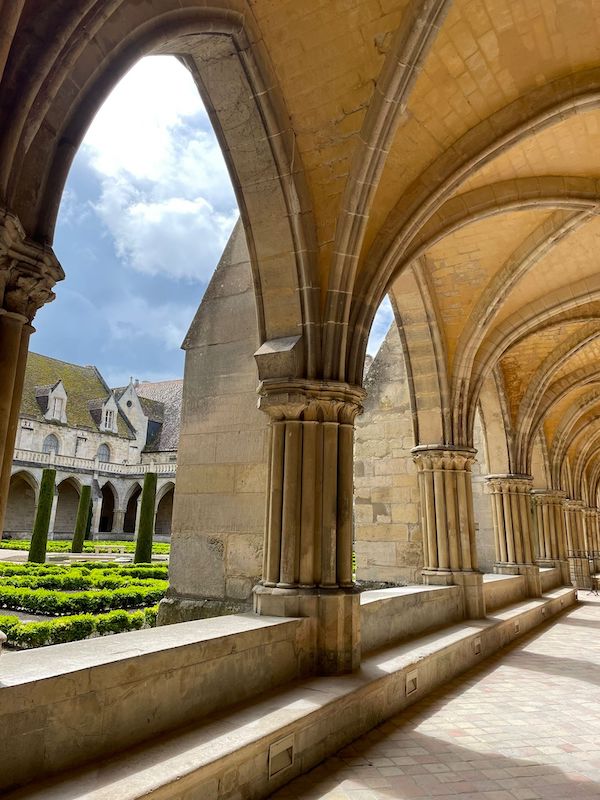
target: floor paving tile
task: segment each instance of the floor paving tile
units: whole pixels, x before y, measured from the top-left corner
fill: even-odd
[[[271,797],[280,800],[410,800],[417,797],[446,800],[600,800],[600,599],[583,593],[580,604],[529,637],[511,646],[348,746],[308,774],[296,779]]]

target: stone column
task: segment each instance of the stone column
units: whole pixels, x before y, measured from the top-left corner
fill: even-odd
[[[59,497],[58,489],[59,488],[55,487],[52,503],[49,525],[48,530],[48,540],[54,540],[54,534],[55,522]]]
[[[103,498],[101,494],[94,494],[92,504],[92,514],[91,531],[92,539],[95,539],[99,537],[99,529],[101,517],[102,506]]]
[[[359,601],[352,579],[353,505],[353,446],[355,417],[361,411],[364,392],[361,388],[335,382],[263,380],[259,388],[259,407],[270,416],[270,450],[267,495],[266,525],[262,580],[254,591],[254,609],[259,614],[282,616],[311,616],[317,619],[316,661],[318,671],[330,674],[352,671],[360,665]]]
[[[136,515],[134,535],[134,541],[137,541],[139,531],[141,506],[142,495],[141,492],[137,500],[136,509]]]
[[[524,475],[489,475],[487,479],[487,487],[492,499],[493,519],[496,543],[496,553],[497,561],[494,567],[494,572],[501,574],[525,575],[528,595],[534,597],[541,596],[541,585],[538,567],[535,563],[532,536],[532,518],[531,499],[532,477]]]
[[[417,467],[419,483],[424,560],[423,579],[425,584],[457,584],[463,587],[465,614],[468,618],[485,618],[485,605],[483,591],[483,578],[477,567],[471,475],[471,468],[476,452],[473,448],[428,446],[420,446],[413,449],[413,457]]]
[[[593,510],[594,514],[593,529],[594,533],[593,556],[593,569],[596,574],[600,569],[600,510],[596,508]]]
[[[112,534],[123,534],[124,523],[126,511],[125,510],[119,509],[115,509],[113,513],[113,517]]]
[[[565,515],[567,544],[570,567],[570,575],[572,583],[582,588],[588,587],[590,583],[590,565],[586,549],[584,529],[584,501],[567,499],[565,503]]]
[[[563,583],[569,583],[569,570],[565,532],[563,507],[565,496],[563,492],[546,489],[537,489],[532,491],[532,498],[534,507],[537,548],[537,563],[541,566],[549,566],[560,567]]]
[[[45,303],[55,298],[51,287],[65,276],[51,248],[29,241],[17,218],[5,210],[0,209],[0,536],[2,531],[10,481],[10,475],[27,357],[29,338],[34,329],[30,324],[37,310]]]

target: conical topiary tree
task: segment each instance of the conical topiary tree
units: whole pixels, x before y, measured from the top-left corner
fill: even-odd
[[[152,547],[154,531],[154,514],[156,494],[157,474],[149,472],[145,475],[141,498],[140,517],[136,547],[134,559],[134,563],[150,563],[152,555]]]
[[[74,533],[71,550],[74,553],[81,553],[83,550],[83,543],[85,538],[91,500],[91,486],[85,484],[81,490],[79,501]]]
[[[56,469],[44,469],[42,475],[39,497],[34,524],[28,558],[29,562],[45,563],[46,557],[47,541],[53,501],[55,490]]]

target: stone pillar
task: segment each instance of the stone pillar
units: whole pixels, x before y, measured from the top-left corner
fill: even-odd
[[[477,567],[471,475],[471,466],[475,457],[475,449],[461,447],[419,446],[412,450],[417,470],[419,484],[424,558],[423,581],[427,584],[457,584],[463,586],[465,614],[468,618],[485,618],[485,605],[483,591],[483,578]]]
[[[113,534],[123,534],[124,523],[126,511],[122,509],[116,509],[113,514],[113,518],[112,531]]]
[[[0,209],[0,536],[2,531],[10,481],[10,475],[27,357],[29,338],[34,329],[29,325],[37,310],[45,303],[55,298],[51,287],[65,276],[51,248],[29,241],[17,218],[5,210]]]
[[[565,503],[565,515],[567,544],[570,568],[570,576],[572,583],[581,588],[587,588],[590,584],[590,564],[586,549],[584,526],[584,501],[567,499]]]
[[[560,567],[563,583],[569,583],[569,569],[565,534],[564,515],[563,507],[565,496],[563,492],[546,489],[537,489],[532,491],[532,498],[534,507],[537,549],[537,563],[541,566],[549,566]]]
[[[141,504],[142,496],[141,492],[137,500],[136,509],[136,515],[134,535],[134,541],[136,541],[138,537],[140,523],[141,509]]]
[[[49,524],[48,531],[48,540],[53,540],[54,536],[55,521],[56,517],[57,509],[59,498],[58,488],[55,486],[52,504]]]
[[[487,479],[487,485],[492,501],[497,561],[494,567],[494,572],[501,574],[525,575],[528,595],[534,597],[541,596],[541,585],[538,567],[535,563],[532,535],[532,518],[531,499],[532,477],[524,475],[489,475]]]
[[[600,569],[600,510],[596,508],[592,510],[594,511],[593,529],[594,533],[593,546],[593,570],[596,574]]]
[[[353,446],[355,417],[361,411],[364,392],[361,388],[333,382],[263,380],[259,388],[260,408],[270,416],[270,445],[265,542],[262,580],[254,591],[254,609],[259,614],[282,616],[311,616],[317,619],[316,663],[319,671],[330,674],[347,672],[357,668],[360,662],[359,601],[352,579],[353,505]]]
[[[103,498],[101,494],[94,493],[92,504],[92,514],[91,531],[92,539],[98,538],[102,507]]]

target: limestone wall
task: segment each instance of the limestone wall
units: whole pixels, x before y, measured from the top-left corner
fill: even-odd
[[[423,562],[420,519],[420,502],[416,472],[411,452],[414,442],[408,382],[401,341],[397,328],[393,324],[370,368],[365,381],[367,392],[364,414],[358,419],[355,448],[355,547],[358,579],[410,583],[419,583]],[[486,459],[484,431],[478,414],[474,432],[474,445],[478,452],[477,459],[472,469],[473,481],[473,499],[476,527],[476,537],[480,570],[491,572],[495,558],[495,550],[490,498],[485,491],[485,476],[489,472]]]
[[[358,419],[355,446],[355,546],[358,579],[411,583],[419,582],[423,561],[419,515],[419,494],[416,471],[411,453],[414,443],[408,383],[400,337],[396,326],[392,325],[368,372],[365,382],[367,394],[364,414]]]
[[[184,343],[186,357],[181,427],[173,519],[170,577],[171,582],[170,597],[175,602],[207,598],[247,601],[261,574],[264,527],[268,418],[257,409],[257,373],[253,356],[259,344],[253,281],[243,227],[238,223],[223,255]]]

